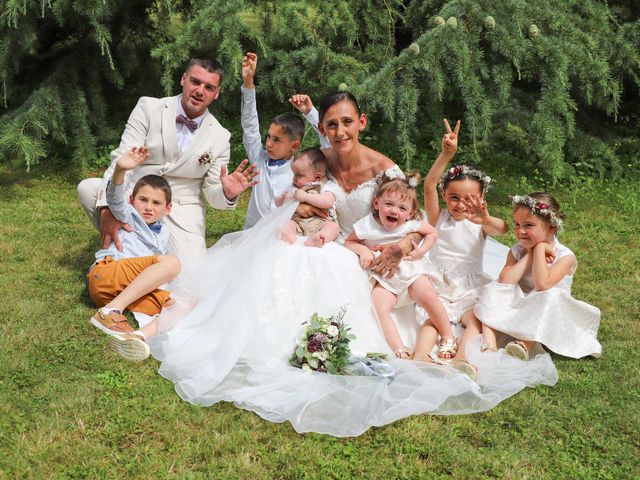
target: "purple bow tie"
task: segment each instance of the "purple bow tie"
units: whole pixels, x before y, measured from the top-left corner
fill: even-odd
[[[182,124],[186,126],[192,134],[195,130],[199,129],[198,128],[198,124],[196,121],[192,120],[181,114],[176,117],[176,124]]]

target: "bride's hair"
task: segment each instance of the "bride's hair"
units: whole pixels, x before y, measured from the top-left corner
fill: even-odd
[[[399,176],[394,177],[390,177],[383,175],[377,192],[375,197],[379,200],[385,192],[398,193],[406,198],[410,198],[412,202],[412,210],[413,208],[412,218],[416,220],[422,220],[422,215],[418,201],[416,186],[419,185],[421,176],[419,172],[406,172],[406,179]],[[377,217],[379,212],[374,208],[372,203],[372,214]]]
[[[357,112],[359,117],[361,115],[361,111],[357,101],[353,94],[345,91],[336,92],[329,94],[322,98],[319,104],[319,121],[322,122],[325,114],[329,108],[341,101],[349,101],[353,105]]]

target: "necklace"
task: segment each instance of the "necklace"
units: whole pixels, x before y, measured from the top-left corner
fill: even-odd
[[[353,189],[357,187],[358,184],[354,184],[354,186],[352,186],[351,177],[349,174],[349,180],[346,180],[343,174],[343,172],[341,168],[339,170],[340,177],[344,185],[344,190],[348,193],[350,193]]]

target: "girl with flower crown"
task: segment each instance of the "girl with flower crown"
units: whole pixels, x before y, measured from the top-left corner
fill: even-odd
[[[369,275],[372,288],[371,296],[385,339],[397,358],[412,359],[414,351],[403,344],[398,328],[391,316],[392,309],[399,305],[418,304],[427,311],[442,338],[453,342],[453,334],[447,314],[439,300],[430,281],[424,274],[423,256],[433,245],[437,237],[436,229],[423,219],[418,203],[416,188],[420,180],[420,174],[416,173],[404,179],[399,171],[389,169],[381,179],[380,185],[373,199],[372,212],[355,223],[352,231],[346,240],[345,246],[357,254],[362,268],[368,270],[376,256],[371,247],[397,242],[411,233],[416,232],[425,237],[421,245],[414,244],[414,247],[400,264],[392,277],[383,276],[372,270]]]
[[[465,349],[467,341],[480,333],[478,320],[473,323],[473,308],[479,297],[482,287],[491,281],[483,272],[483,254],[486,236],[506,233],[508,227],[503,220],[489,214],[485,194],[492,180],[481,171],[467,164],[457,164],[446,170],[447,165],[455,155],[457,149],[460,120],[452,131],[446,118],[444,121],[446,132],[442,139],[442,150],[425,179],[424,186],[425,209],[429,223],[436,228],[439,238],[430,253],[431,267],[427,272],[451,322],[459,328],[460,323],[466,327],[460,346],[452,339],[442,339],[439,348],[439,358],[455,359],[458,368],[475,378],[475,369],[466,362]],[[432,349],[437,339],[437,332],[431,320],[427,320],[419,332],[415,359],[429,361]],[[447,208],[441,209],[438,199],[438,188]]]
[[[574,358],[589,356],[600,357],[602,347],[597,340],[600,317],[600,309],[571,297],[571,284],[577,265],[576,257],[572,251],[558,242],[556,235],[562,230],[564,216],[555,198],[546,192],[534,192],[528,196],[513,196],[515,232],[518,242],[509,252],[506,263],[497,281],[486,286],[475,309],[475,315],[482,323],[483,343],[493,350],[497,348],[495,329],[516,338],[505,346],[505,353],[522,360],[527,360],[537,341],[558,354]]]

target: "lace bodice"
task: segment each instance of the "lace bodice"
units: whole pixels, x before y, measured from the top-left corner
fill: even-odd
[[[339,242],[343,243],[352,230],[355,222],[364,217],[371,212],[371,207],[374,196],[378,189],[378,180],[385,171],[381,171],[373,178],[358,185],[355,189],[348,193],[341,189],[337,192],[335,205],[340,229]],[[391,171],[404,177],[404,175],[397,165],[386,171]]]

